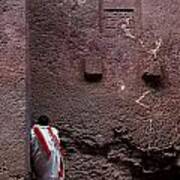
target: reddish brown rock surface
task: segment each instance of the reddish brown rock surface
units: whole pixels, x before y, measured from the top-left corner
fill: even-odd
[[[26,89],[25,85],[26,79],[26,58],[25,54],[26,50],[26,42],[25,27],[26,23],[25,19],[25,1],[23,0],[16,1],[10,0],[2,0],[0,3],[0,120],[1,124],[0,129],[0,180],[15,180],[24,178],[27,174],[27,147],[26,142],[27,138],[26,107]]]
[[[158,173],[169,165],[174,163],[173,157],[169,160],[166,155],[173,153],[178,154],[172,147],[179,142],[179,88],[180,84],[179,79],[179,32],[180,25],[178,20],[180,16],[178,0],[152,1],[145,0],[139,1],[122,1],[118,0],[112,1],[103,0],[71,1],[40,1],[32,0],[29,7],[30,15],[30,54],[32,69],[32,92],[33,118],[37,117],[41,114],[48,114],[53,120],[53,124],[59,128],[62,136],[67,143],[68,152],[67,163],[67,179],[120,179],[131,179],[146,174],[154,174],[153,178],[160,179]],[[83,74],[91,75],[96,74],[102,74],[100,81],[87,81]],[[150,76],[147,83],[142,78],[147,69]],[[157,71],[161,82],[155,80]],[[166,162],[161,162],[163,156]],[[146,175],[145,180],[150,177]]]
[[[68,155],[66,160],[67,178],[71,180],[88,179],[100,180],[113,179],[123,180],[138,179],[158,179],[169,180],[177,176],[177,170],[175,166],[175,162],[179,153],[179,129],[180,73],[180,49],[179,40],[180,26],[179,21],[180,13],[178,0],[140,0],[84,0],[28,0],[28,8],[29,34],[28,39],[30,48],[28,53],[31,65],[31,82],[29,86],[32,90],[31,102],[32,106],[32,120],[43,114],[48,114],[53,120],[52,124],[58,127],[62,137],[67,146]],[[25,134],[25,38],[24,27],[25,23],[24,12],[24,1],[18,1],[19,3],[13,1],[3,0],[1,4],[2,13],[1,30],[1,88],[1,118],[2,124],[1,133],[7,135],[7,142],[3,142],[5,138],[2,134],[0,142],[5,143],[0,152],[4,158],[1,162],[2,171],[9,177],[21,177],[26,169],[23,163],[25,159],[24,140],[20,135]],[[15,156],[9,158],[8,153],[14,149]]]

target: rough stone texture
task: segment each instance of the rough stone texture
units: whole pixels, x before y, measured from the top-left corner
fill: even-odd
[[[27,173],[26,159],[26,142],[27,136],[26,121],[26,91],[25,82],[26,76],[25,69],[26,65],[25,58],[26,41],[25,32],[25,0],[1,0],[0,3],[0,96],[0,120],[1,124],[0,129],[0,155],[1,159],[0,164],[0,179],[3,180],[19,180],[25,177]]]
[[[29,7],[30,31],[30,54],[31,62],[33,119],[42,114],[48,114],[53,120],[52,124],[58,127],[64,140],[67,144],[68,153],[67,162],[67,179],[75,180],[80,179],[116,179],[120,180],[141,179],[162,179],[169,180],[176,175],[175,162],[179,153],[178,149],[179,139],[179,104],[180,99],[179,92],[180,85],[179,76],[180,61],[179,28],[179,0],[172,0],[150,0],[133,1],[119,0],[83,0],[53,0],[31,0]],[[84,77],[86,64],[88,59],[93,60],[94,66],[101,60],[102,64],[102,80],[95,82],[88,82]],[[93,74],[93,70],[89,67],[88,74]],[[148,73],[147,78],[143,78],[144,73]],[[157,72],[160,77],[157,82]]]

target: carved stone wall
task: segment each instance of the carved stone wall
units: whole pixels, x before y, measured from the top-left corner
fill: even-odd
[[[27,138],[27,132],[26,103],[26,34],[25,29],[26,29],[25,6],[25,0],[1,0],[0,3],[0,123],[1,121],[0,130],[0,180],[21,180],[25,178],[27,174],[28,170],[27,154],[28,144],[26,144]]]
[[[67,179],[100,179],[116,179],[120,180],[139,179],[164,179],[169,180],[173,176],[177,176],[175,164],[178,156],[179,130],[179,88],[180,84],[179,77],[180,58],[179,53],[180,46],[178,42],[180,25],[178,20],[180,16],[178,0],[151,1],[147,0],[88,0],[84,1],[80,0],[75,1],[69,0],[32,0],[29,6],[30,18],[30,56],[32,69],[31,73],[32,79],[31,83],[32,91],[33,119],[42,114],[48,114],[53,120],[52,124],[59,128],[62,136],[67,145],[68,153],[67,162]]]

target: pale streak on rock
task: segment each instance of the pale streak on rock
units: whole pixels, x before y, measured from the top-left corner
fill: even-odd
[[[78,5],[82,5],[86,3],[86,0],[77,0],[78,4]]]
[[[135,35],[134,35],[130,32],[130,28],[127,27],[130,25],[130,18],[126,18],[125,21],[126,22],[121,25],[121,28],[125,34],[125,36],[132,39],[136,39]]]
[[[155,42],[156,48],[154,49],[152,49],[149,51],[150,55],[151,53],[156,60],[157,57],[157,53],[158,53],[160,48],[162,44],[162,39],[160,38]]]
[[[152,127],[153,120],[151,119],[149,119],[149,133],[151,134],[153,130],[153,125]],[[152,149],[151,144],[149,140],[148,149],[151,149],[151,147]],[[151,138],[151,137],[150,136],[150,138]]]
[[[145,47],[144,43],[142,39],[138,39],[139,42],[143,49],[144,47],[145,49]]]
[[[124,91],[125,89],[125,85],[121,85],[121,91]]]
[[[141,102],[141,100],[145,98],[151,91],[149,90],[145,92],[135,101],[135,102],[141,106],[143,106],[145,108],[149,108],[149,106]]]
[[[121,93],[121,91],[124,91],[126,87],[123,80],[119,80],[117,83],[118,89],[119,89],[119,93]]]

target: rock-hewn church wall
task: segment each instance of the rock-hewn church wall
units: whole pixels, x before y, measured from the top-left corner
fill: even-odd
[[[150,174],[155,179],[160,179],[159,174],[164,175],[169,164],[173,166],[178,155],[177,149],[179,130],[179,106],[180,96],[179,91],[180,83],[179,78],[180,58],[179,49],[180,25],[178,20],[180,16],[178,0],[151,1],[146,0],[56,0],[32,0],[29,6],[30,18],[30,35],[29,39],[30,43],[31,75],[33,118],[37,118],[41,114],[47,114],[53,120],[52,124],[59,128],[62,136],[67,145],[68,154],[67,159],[67,179],[92,179],[96,180],[109,179],[127,180],[134,178],[148,178]],[[163,178],[169,180],[167,174]],[[172,174],[171,170],[167,173]]]
[[[27,133],[26,104],[26,35],[25,0],[1,0],[0,3],[0,124],[1,122],[0,129],[0,180],[17,180],[24,179],[27,175],[27,143]]]

